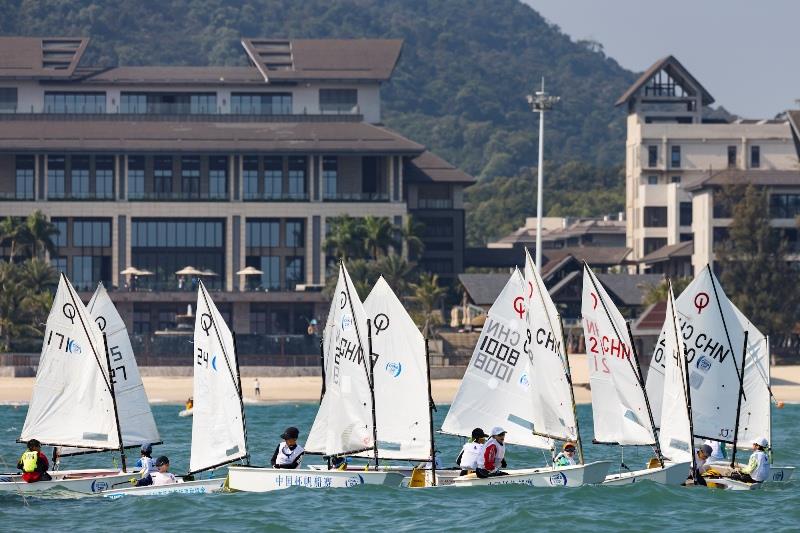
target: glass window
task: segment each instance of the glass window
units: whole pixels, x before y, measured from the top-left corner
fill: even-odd
[[[680,233],[679,238],[680,242],[685,242],[694,240],[693,239],[693,234],[691,233]]]
[[[667,245],[667,238],[644,238],[644,254],[647,255]]]
[[[88,198],[89,194],[89,172],[90,168],[89,161],[89,157],[85,156],[73,156],[71,160],[72,167],[70,177],[71,197],[81,199]]]
[[[111,246],[111,225],[110,221],[86,220],[75,219],[73,222],[73,237],[72,242],[74,247],[107,247]]]
[[[248,247],[259,248],[274,248],[280,246],[279,236],[280,232],[280,220],[260,220],[252,221],[248,220],[246,224],[246,243]]]
[[[657,167],[658,161],[658,146],[652,145],[648,147],[648,167],[653,168]]]
[[[338,158],[334,156],[323,156],[323,166],[324,198],[336,198],[337,192],[338,166]]]
[[[307,166],[307,160],[305,156],[300,157],[289,157],[289,162],[288,166],[289,172],[289,197],[292,199],[303,199],[305,196],[305,178]]]
[[[671,168],[681,168],[681,146],[671,146]]]
[[[98,282],[103,281],[108,282],[110,275],[110,256],[72,256],[72,272],[71,279],[76,289],[88,291],[93,290]]]
[[[658,183],[658,176],[650,175],[652,176],[648,176],[647,181],[648,185],[657,185]]]
[[[283,157],[264,157],[264,197],[267,199],[278,199],[282,198],[283,166]]]
[[[120,112],[130,114],[143,114],[147,112],[147,97],[145,94],[135,93],[126,93],[122,92],[120,99]]]
[[[293,290],[298,283],[303,283],[305,278],[304,273],[304,258],[301,256],[286,257],[286,285],[289,290]]]
[[[800,215],[800,194],[771,194],[769,199],[770,203],[770,216],[773,218],[794,218]]]
[[[736,167],[737,153],[737,147],[734,145],[729,145],[727,148],[727,161],[728,167]]]
[[[644,207],[644,227],[667,227],[667,207],[655,206]]]
[[[45,112],[50,113],[105,113],[106,94],[102,92],[74,93],[72,92],[53,92],[47,91],[45,94]]]
[[[53,218],[51,221],[58,233],[53,236],[53,242],[57,248],[66,247],[68,246],[68,224],[67,219],[59,218]]]
[[[223,221],[193,220],[138,220],[134,219],[132,225],[132,247],[143,248],[223,248]],[[192,263],[187,263],[178,267],[179,268]]]
[[[726,242],[730,240],[730,235],[729,228],[725,227],[714,227],[712,235],[713,240],[712,249],[713,251],[717,251],[720,247],[724,246]]]
[[[681,182],[681,176],[672,176],[671,179],[671,183],[678,184],[682,183]]]
[[[210,198],[215,199],[222,199],[227,198],[227,177],[228,159],[224,156],[212,156],[209,161],[209,188]]]
[[[692,222],[692,202],[680,202],[680,210],[679,217],[681,226],[691,226]]]
[[[181,157],[181,176],[182,198],[200,198],[200,157]]]
[[[52,257],[50,261],[52,266],[59,272],[67,273],[67,257]]]
[[[34,185],[35,161],[33,156],[16,156],[16,179],[15,198],[25,200],[34,200]]]
[[[154,192],[158,195],[166,195],[172,193],[172,175],[173,177],[172,157],[168,156],[159,156],[154,158]]]
[[[320,89],[319,93],[320,113],[348,113],[355,112],[358,104],[357,97],[357,89]]]
[[[128,197],[131,199],[140,199],[144,197],[145,187],[145,159],[141,156],[128,156]]]
[[[0,113],[16,112],[18,103],[18,93],[16,87],[0,87]]]
[[[209,93],[207,94],[192,94],[190,98],[190,112],[193,114],[213,114],[217,112],[216,97],[216,93]]]
[[[260,270],[262,270],[262,287],[266,289],[281,289],[280,276],[280,257],[274,256],[262,256],[260,259]]]
[[[304,227],[304,220],[295,220],[293,221],[287,221],[285,226],[286,230],[285,241],[286,248],[303,247],[305,242]]]
[[[65,197],[65,156],[47,156],[47,163],[48,191],[47,197],[53,199],[61,199]]]
[[[114,181],[114,158],[109,156],[97,156],[95,162],[95,193],[97,198],[104,199],[113,199]]]
[[[245,156],[243,159],[243,197],[245,200],[258,198],[258,157],[250,156]]]
[[[285,115],[292,114],[292,93],[233,93],[231,96],[231,108],[233,114],[240,114],[251,115],[266,114]]]
[[[760,168],[760,146],[751,146],[751,165],[750,163],[751,168]]]

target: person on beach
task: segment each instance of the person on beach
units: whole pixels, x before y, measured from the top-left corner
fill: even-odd
[[[764,481],[768,478],[770,470],[769,461],[766,452],[768,445],[767,438],[761,437],[754,440],[752,447],[753,451],[746,466],[740,469],[734,469],[730,475],[730,479],[741,481],[748,483],[760,483]]]
[[[168,457],[164,456],[159,456],[155,463],[157,470],[136,481],[135,486],[156,486],[173,484],[178,483],[178,479],[173,474],[169,472],[170,463]]]
[[[461,467],[461,471],[459,475],[465,475],[476,470],[479,455],[488,435],[480,428],[474,428],[471,434],[471,437],[463,446],[461,451],[456,459],[456,463]]]
[[[576,447],[575,443],[568,441],[564,443],[562,450],[554,459],[554,466],[559,467],[569,466],[578,464],[575,457]]]
[[[158,471],[158,470],[155,464],[155,460],[151,457],[152,453],[152,444],[143,444],[140,450],[141,456],[137,461],[135,466],[140,469],[141,478]]]
[[[260,398],[261,393],[260,384],[258,378],[256,378],[254,384],[254,388],[255,396],[256,398]]]
[[[504,458],[505,452],[504,441],[506,432],[502,427],[496,426],[491,431],[491,438],[483,445],[477,461],[476,475],[480,478],[485,478],[497,476],[508,475],[499,468],[507,466]]]
[[[25,482],[30,483],[41,481],[48,481],[52,478],[47,472],[49,465],[48,459],[41,451],[41,443],[36,439],[30,439],[27,444],[27,451],[22,454],[18,463],[17,468],[23,472],[22,478]]]
[[[282,440],[275,449],[270,462],[273,468],[286,469],[295,469],[299,467],[305,450],[297,442],[299,435],[299,430],[295,427],[288,427],[280,436]]]

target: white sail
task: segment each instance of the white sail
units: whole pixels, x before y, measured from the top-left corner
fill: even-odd
[[[429,458],[431,445],[427,366],[425,340],[397,297],[383,277],[380,277],[365,301],[364,308],[371,323],[371,348],[373,357],[377,357],[374,369],[374,387],[379,457],[386,459],[411,459],[424,461]],[[368,450],[358,455],[366,457],[372,457],[372,451]]]
[[[117,408],[124,446],[136,446],[148,443],[156,443],[161,441],[142,381],[125,324],[115,307],[102,283],[100,283],[87,307],[88,311],[100,330],[106,334],[111,366],[111,375],[114,382],[114,392],[117,402]]]
[[[488,312],[487,318],[459,389],[442,426],[442,432],[469,437],[474,428],[479,427],[488,432],[495,426],[502,426],[507,432],[505,443],[515,444],[546,449],[550,448],[550,440],[533,434],[534,422],[532,367],[527,353],[528,349],[524,279],[516,268],[506,285]]]
[[[305,445],[306,452],[330,455],[339,455],[356,453],[373,447],[372,401],[370,396],[365,345],[366,341],[367,316],[343,263],[339,270],[339,277],[325,329],[323,345],[326,391]]]
[[[739,324],[748,334],[748,348],[745,360],[745,369],[743,379],[743,394],[739,420],[738,447],[749,447],[754,439],[765,437],[771,441],[771,404],[769,387],[770,377],[769,341],[731,302]]]
[[[562,325],[555,306],[537,270],[529,253],[526,248],[525,275],[528,307],[527,322],[531,340],[529,347],[533,368],[531,375],[534,396],[532,420],[535,432],[560,439],[575,441],[578,437],[572,399],[571,386],[567,378],[567,366]]]
[[[693,450],[687,390],[684,340],[679,335],[677,321],[674,311],[674,296],[670,285],[665,324],[665,364],[664,385],[662,397],[662,421],[659,433],[660,450],[665,458],[674,462],[683,462],[692,461]]]
[[[204,283],[199,283],[194,336],[193,356],[194,377],[192,437],[190,471],[197,472],[245,458],[247,454],[240,386],[235,349],[232,334],[206,290]]]
[[[654,421],[657,428],[661,425],[661,415],[666,363],[666,339],[669,316],[667,315],[656,343],[653,352],[649,366],[646,381],[646,390],[649,399]]]
[[[646,445],[655,443],[655,437],[650,420],[644,393],[639,383],[633,359],[632,343],[628,333],[625,321],[606,291],[591,271],[588,265],[584,265],[582,304],[583,324],[591,388],[595,439],[601,442],[625,445]]]
[[[48,319],[33,394],[20,438],[22,442],[35,438],[44,444],[104,450],[119,449],[119,440],[108,375],[108,368],[102,335],[67,278],[62,274]]]
[[[686,357],[689,364],[689,379],[693,416],[693,430],[697,437],[733,443],[736,422],[739,391],[739,372],[744,339],[744,329],[740,326],[734,307],[725,295],[710,268],[706,267],[683,292],[676,302],[676,312],[686,348]]]

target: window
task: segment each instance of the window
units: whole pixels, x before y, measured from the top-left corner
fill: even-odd
[[[172,157],[168,156],[159,156],[154,159],[154,192],[157,194],[168,194],[172,192],[172,177],[173,173],[172,162]]]
[[[195,220],[169,220],[133,219],[131,234],[131,246],[138,248],[223,248],[223,222],[219,221]],[[182,267],[193,263],[188,263],[179,266],[177,270]]]
[[[648,168],[656,168],[658,165],[658,146],[650,145],[648,148]]]
[[[212,156],[209,161],[209,190],[210,198],[215,199],[223,199],[227,198],[227,175],[228,159],[224,156]]]
[[[286,257],[286,281],[287,289],[293,290],[298,283],[302,283],[304,280],[304,259],[302,256]]]
[[[88,156],[73,156],[71,160],[71,174],[70,179],[71,193],[71,197],[81,199],[88,198],[89,194],[89,172],[90,168]]]
[[[671,168],[681,168],[681,146],[671,146]]]
[[[258,157],[248,156],[243,157],[243,197],[245,200],[258,198]]]
[[[233,93],[231,96],[231,110],[234,114],[257,115],[263,114],[270,115],[285,115],[292,114],[293,110],[292,105],[292,93]]]
[[[658,183],[658,177],[659,176],[651,175],[647,177],[647,184],[650,185],[657,185]]]
[[[750,164],[751,168],[760,168],[760,146],[751,146],[751,151]]]
[[[681,182],[681,176],[672,176],[671,179],[671,183],[676,184],[680,184]]]
[[[320,113],[349,113],[354,112],[357,105],[357,89],[320,89],[319,93]]]
[[[289,173],[289,197],[292,199],[303,199],[305,196],[305,179],[307,164],[307,160],[305,156],[300,157],[289,157],[288,167]]]
[[[667,207],[653,206],[644,207],[644,227],[667,227]]]
[[[105,113],[106,95],[104,92],[48,92],[45,92],[45,112],[50,113]]]
[[[210,93],[208,94],[192,94],[190,97],[190,112],[193,114],[213,114],[217,112],[216,97],[216,93]]]
[[[52,257],[50,262],[53,267],[59,272],[67,273],[67,257]]]
[[[667,238],[644,238],[644,255],[647,255],[667,245]]]
[[[692,202],[680,202],[679,211],[679,224],[682,226],[691,226],[692,222]]]
[[[200,157],[181,157],[181,185],[183,198],[200,198]]]
[[[728,240],[730,236],[729,228],[725,227],[713,227],[713,241],[712,250],[716,251],[723,247]]]
[[[149,309],[145,311],[134,309],[133,316],[133,333],[139,335],[151,333],[150,314]]]
[[[280,246],[279,236],[280,232],[280,220],[262,220],[260,221],[246,221],[246,246],[253,248],[275,248]]]
[[[57,248],[68,247],[68,220],[61,218],[53,218],[51,221],[58,233],[53,236],[53,242]]]
[[[147,95],[143,94],[122,93],[120,99],[120,112],[128,114],[142,114],[147,113]]]
[[[737,161],[737,147],[734,145],[729,145],[727,148],[727,163],[729,168],[732,168],[736,167]]]
[[[338,158],[334,156],[324,156],[323,159],[323,170],[322,168],[324,187],[324,198],[336,198],[337,192],[338,164]]]
[[[77,219],[73,221],[73,234],[72,243],[74,247],[107,247],[111,246],[111,224],[109,221],[91,220],[83,220]]]
[[[264,157],[264,197],[267,199],[280,199],[282,195],[283,169],[283,159],[280,157]]]
[[[800,215],[800,194],[771,194],[769,199],[770,215],[773,218],[794,218]]]
[[[693,239],[693,234],[691,233],[680,233],[679,236],[679,241],[682,242],[692,241]]]
[[[305,242],[304,227],[304,220],[296,220],[294,221],[287,221],[285,226],[286,230],[285,241],[285,247],[290,248],[303,247]]]
[[[17,88],[13,87],[9,88],[0,88],[0,113],[16,112],[18,103],[18,99]]]
[[[281,285],[280,280],[280,257],[274,256],[265,256],[260,258],[260,270],[262,270],[262,287],[266,289],[280,289]]]
[[[55,199],[63,199],[65,196],[65,156],[47,156],[47,163],[48,191],[48,198]]]
[[[71,279],[76,289],[81,290],[93,290],[96,284],[101,281],[108,282],[110,278],[110,256],[72,256],[72,274]]]
[[[217,112],[216,93],[135,93],[123,92],[120,97],[120,113],[145,114],[213,114]]]
[[[128,172],[127,176],[128,180],[128,199],[140,199],[144,197],[145,187],[145,178],[144,174],[145,170],[145,159],[141,156],[128,156]]]
[[[34,200],[34,183],[35,161],[33,156],[16,156],[16,179],[15,198],[22,200]]]
[[[104,199],[113,199],[114,181],[114,161],[113,157],[107,156],[97,156],[95,162],[95,193],[97,198]]]

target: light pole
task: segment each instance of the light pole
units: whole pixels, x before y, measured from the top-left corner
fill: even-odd
[[[543,164],[544,112],[551,109],[561,98],[557,96],[546,95],[544,88],[544,78],[542,78],[541,85],[541,90],[527,96],[528,103],[532,106],[532,111],[540,113],[539,131],[538,168],[537,199],[537,224],[536,241],[535,260],[537,271],[541,272],[541,252],[543,196],[542,192],[543,186]]]

